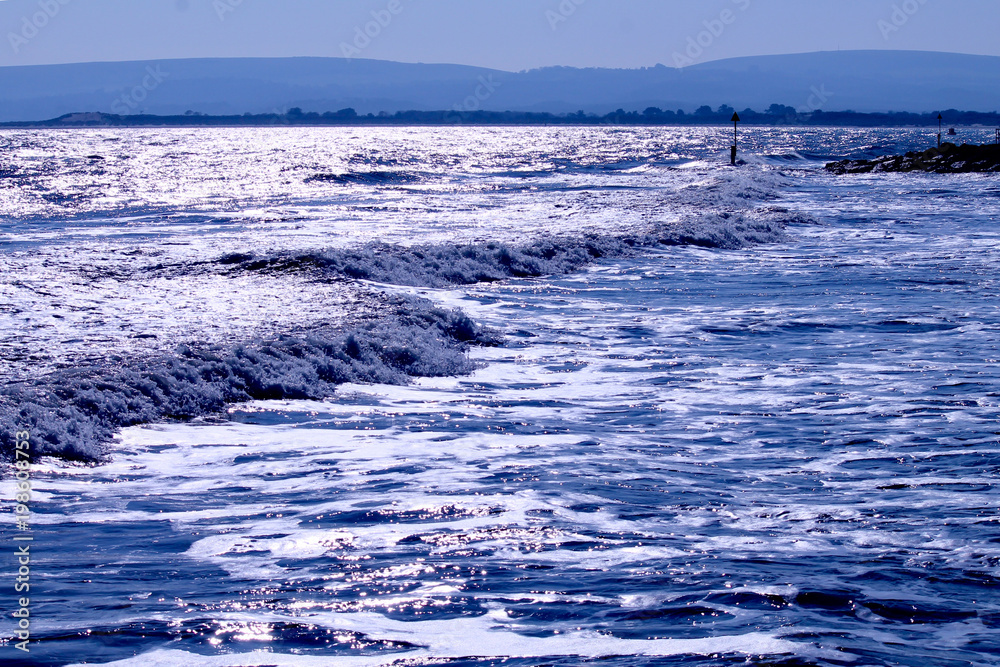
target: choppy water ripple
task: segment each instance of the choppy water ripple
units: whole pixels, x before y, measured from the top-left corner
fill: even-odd
[[[356,289],[414,292],[507,333],[506,345],[471,352],[484,366],[465,377],[422,379],[409,386],[344,385],[328,401],[271,401],[234,405],[226,417],[123,430],[112,460],[97,468],[45,461],[36,516],[43,587],[35,610],[45,631],[38,651],[46,663],[127,661],[120,664],[253,664],[438,665],[738,665],[1000,665],[998,454],[998,205],[994,181],[983,177],[833,178],[808,167],[781,171],[764,162],[739,184],[760,188],[748,200],[812,216],[811,224],[792,222],[782,243],[723,250],[688,246],[647,250],[580,266],[574,273],[437,289],[370,284]],[[727,209],[734,190],[723,173],[659,182],[646,198]],[[851,132],[835,130],[807,149],[819,154]],[[534,195],[553,207],[568,196],[540,190]],[[903,141],[889,132],[869,134],[873,144]],[[778,156],[784,145],[766,133],[759,140]]]

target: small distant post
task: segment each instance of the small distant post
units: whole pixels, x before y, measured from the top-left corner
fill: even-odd
[[[942,127],[943,117],[939,112],[938,117],[939,123],[939,132],[937,136],[937,145],[940,150],[942,143],[942,133],[943,125]]]
[[[734,142],[731,148],[731,163],[734,167],[737,161],[738,139],[738,124],[741,120],[738,113],[734,113],[731,120],[734,124]]]

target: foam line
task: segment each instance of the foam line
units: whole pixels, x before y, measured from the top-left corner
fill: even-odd
[[[465,374],[477,367],[467,356],[468,344],[495,344],[497,339],[460,312],[435,308],[425,299],[398,296],[392,309],[381,317],[347,330],[317,328],[306,334],[252,342],[228,347],[180,347],[176,353],[118,367],[98,366],[56,372],[35,381],[14,384],[0,389],[0,420],[31,431],[36,453],[89,461],[100,460],[106,453],[106,444],[119,428],[166,419],[190,419],[220,411],[226,404],[261,399],[316,399],[331,395],[337,386],[348,382],[404,384],[412,377],[430,377]],[[0,452],[10,460],[14,448],[10,433],[0,434]]]

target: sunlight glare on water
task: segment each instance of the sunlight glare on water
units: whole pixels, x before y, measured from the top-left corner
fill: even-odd
[[[996,478],[998,473],[1000,192],[994,176],[830,176],[821,167],[826,158],[914,148],[928,137],[910,130],[764,129],[747,134],[746,166],[728,169],[725,129],[498,128],[281,130],[4,133],[4,170],[25,187],[2,189],[4,258],[21,273],[3,283],[5,376],[113,402],[99,382],[187,356],[177,345],[214,345],[212,373],[222,374],[233,352],[288,335],[311,341],[267,391],[277,395],[188,416],[120,429],[92,465],[45,457],[36,467],[38,664],[301,665],[576,665],[598,660],[614,665],[1000,665]],[[363,374],[324,396],[306,395],[329,329],[368,323],[440,321],[435,309],[457,309],[504,337],[500,345],[473,345],[463,374],[433,371],[455,361],[436,348],[444,328],[393,357],[421,369],[408,385],[374,382]],[[189,410],[197,400],[168,385],[163,398]],[[369,334],[391,348],[394,327]],[[130,352],[102,362],[109,347]]]

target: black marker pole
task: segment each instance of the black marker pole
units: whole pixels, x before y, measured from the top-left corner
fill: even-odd
[[[737,161],[738,139],[738,124],[741,120],[737,112],[734,114],[731,120],[734,122],[734,142],[731,148],[731,163],[734,167]]]

